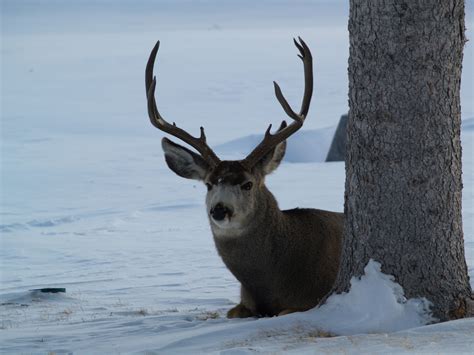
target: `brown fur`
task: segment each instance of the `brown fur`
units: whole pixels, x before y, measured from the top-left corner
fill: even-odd
[[[263,184],[260,192],[259,205],[251,225],[249,225],[246,233],[235,238],[214,238],[219,253],[227,267],[241,283],[241,304],[229,311],[228,317],[272,316],[289,311],[303,311],[314,307],[330,290],[336,277],[339,265],[343,220],[343,214],[313,209],[295,209],[283,211],[279,210],[276,200]],[[242,313],[236,312],[243,309]]]

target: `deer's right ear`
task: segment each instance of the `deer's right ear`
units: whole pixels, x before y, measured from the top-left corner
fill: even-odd
[[[209,166],[201,156],[195,153],[190,150],[175,143],[166,138],[162,138],[162,147],[165,155],[165,159],[168,167],[178,175],[185,178],[197,180],[204,180],[209,168]]]

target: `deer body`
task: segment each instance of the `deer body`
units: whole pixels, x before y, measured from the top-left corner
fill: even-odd
[[[301,38],[299,43],[295,41],[305,68],[305,89],[302,106],[299,113],[294,112],[284,97],[278,85],[274,82],[276,95],[285,112],[294,120],[288,127],[284,121],[276,133],[270,133],[271,125],[267,130],[263,140],[245,159],[237,161],[221,161],[207,145],[203,127],[199,138],[194,137],[174,124],[169,124],[158,112],[154,96],[156,80],[153,76],[153,66],[159,43],[153,49],[148,62],[145,76],[150,120],[154,126],[181,139],[196,149],[198,154],[163,137],[162,145],[168,167],[181,177],[202,181],[207,186],[206,207],[216,247],[225,264],[241,284],[241,302],[228,312],[228,317],[271,316],[312,309],[330,290],[338,273],[343,223],[343,214],[314,209],[296,209],[281,211],[274,197],[265,185],[265,176],[273,172],[279,165],[286,151],[286,139],[302,126],[308,112],[313,86],[311,53]]]
[[[343,214],[311,209],[296,209],[284,211],[269,209],[262,212],[240,235],[223,235],[213,230],[216,247],[225,264],[242,285],[241,299],[244,314],[274,316],[286,311],[303,311],[314,307],[330,290],[337,274],[340,254]],[[242,316],[242,307],[238,311],[234,316]],[[271,203],[276,203],[271,195]],[[334,234],[326,234],[330,230]]]

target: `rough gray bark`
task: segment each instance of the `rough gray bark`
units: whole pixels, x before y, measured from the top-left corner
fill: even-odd
[[[347,114],[341,115],[341,117],[337,127],[327,156],[325,161],[327,162],[340,161],[344,161],[346,153],[346,130],[348,118]]]
[[[434,315],[441,320],[464,317],[472,312],[471,292],[465,259],[461,214],[460,81],[464,42],[464,0],[429,0],[350,0],[349,116],[346,164],[345,233],[341,267],[334,291],[347,291],[351,277],[363,274],[363,269],[370,258],[382,263],[383,272],[393,275],[403,287],[407,297],[426,297],[432,302]]]

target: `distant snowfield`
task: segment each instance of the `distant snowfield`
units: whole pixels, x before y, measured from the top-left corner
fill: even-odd
[[[315,58],[315,91],[310,114],[303,130],[290,140],[286,160],[267,182],[283,208],[311,207],[343,211],[344,164],[323,162],[340,115],[347,112],[347,2],[306,1],[240,2],[196,1],[115,1],[113,8],[108,1],[2,1],[2,84],[0,248],[0,351],[5,353],[70,352],[245,353],[249,352],[344,353],[467,352],[474,348],[474,320],[469,319],[421,327],[422,303],[397,303],[401,292],[372,267],[349,301],[336,300],[329,312],[322,309],[275,318],[227,320],[224,313],[239,300],[239,286],[215,251],[204,208],[205,187],[177,177],[166,168],[160,146],[161,134],[149,124],[146,113],[144,86],[144,67],[150,49],[158,38],[162,43],[156,66],[158,104],[165,117],[196,134],[200,125],[205,126],[209,142],[223,158],[238,159],[250,151],[270,122],[276,127],[285,116],[273,93],[272,80],[277,80],[291,103],[300,104],[303,82],[302,67],[290,38],[300,34],[309,44]],[[474,227],[473,157],[474,125],[472,70],[472,42],[467,42],[463,72],[463,214],[466,254],[472,284],[474,279]],[[66,294],[43,294],[29,290],[44,287],[66,287]],[[368,299],[370,293],[378,296],[379,303]]]

